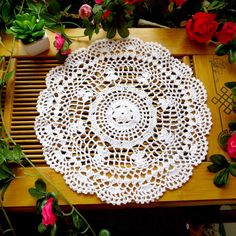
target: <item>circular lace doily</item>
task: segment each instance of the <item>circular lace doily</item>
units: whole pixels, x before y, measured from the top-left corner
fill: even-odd
[[[36,134],[43,146],[43,151],[46,161],[50,167],[63,174],[66,182],[77,193],[96,194],[101,200],[114,204],[123,204],[131,202],[146,203],[156,200],[168,189],[175,189],[182,186],[191,177],[193,166],[200,164],[207,154],[208,145],[206,137],[210,130],[211,124],[211,114],[206,105],[207,96],[203,84],[193,76],[190,68],[171,56],[167,49],[156,43],[146,43],[138,39],[104,40],[95,41],[90,47],[73,52],[67,59],[64,65],[52,69],[47,76],[46,81],[47,88],[40,93],[37,106],[39,114],[36,118],[35,125]]]

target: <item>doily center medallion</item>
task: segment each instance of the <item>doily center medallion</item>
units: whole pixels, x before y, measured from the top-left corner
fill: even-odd
[[[52,69],[48,74],[46,80],[46,88],[40,94],[37,105],[38,115],[35,121],[35,128],[36,134],[43,147],[43,154],[48,165],[63,175],[66,182],[75,192],[89,194],[95,194],[103,201],[114,204],[125,204],[130,202],[147,203],[159,199],[167,189],[173,190],[180,187],[187,182],[192,174],[193,167],[201,163],[207,154],[208,146],[206,137],[209,133],[211,126],[211,114],[206,105],[207,96],[206,91],[202,83],[194,77],[190,68],[171,56],[168,50],[156,43],[148,43],[132,38],[120,40],[98,40],[86,49],[77,50],[69,55],[64,65]]]
[[[92,104],[89,113],[89,119],[92,123],[92,130],[104,141],[110,143],[115,148],[130,148],[138,144],[142,144],[144,140],[146,140],[153,135],[154,129],[156,125],[156,112],[151,100],[145,92],[130,86],[117,86],[98,93],[96,100]]]

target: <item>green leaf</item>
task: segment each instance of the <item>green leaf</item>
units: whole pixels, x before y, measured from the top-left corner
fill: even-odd
[[[44,36],[45,32],[46,31],[42,30],[40,31],[34,32],[33,31],[32,36],[35,40],[38,39],[42,38]]]
[[[83,223],[83,222],[75,211],[73,211],[72,216],[73,224],[74,226],[77,230],[81,230],[84,224]]]
[[[6,82],[14,75],[15,71],[16,70],[13,70],[5,74],[3,81],[4,79],[4,82]]]
[[[235,178],[236,176],[236,163],[235,162],[231,162],[233,163],[230,163],[229,170],[230,170],[230,174],[234,176]]]
[[[226,82],[225,85],[227,88],[231,89],[235,87],[236,87],[236,82]]]
[[[41,222],[38,226],[38,230],[40,233],[44,233],[47,229],[47,227],[42,223]]]
[[[92,10],[94,14],[97,14],[98,12],[102,12],[102,5],[95,4]]]
[[[231,135],[227,133],[223,132],[221,132],[218,137],[218,141],[220,146],[222,149],[226,149],[227,141],[230,137]]]
[[[236,114],[236,105],[235,103],[232,107],[233,112],[235,112]]]
[[[110,27],[107,32],[107,37],[108,39],[112,39],[116,34],[116,27]]]
[[[17,145],[14,145],[13,149],[12,153],[13,151],[13,159],[16,163],[20,163],[23,156],[22,150],[20,145],[16,144]]]
[[[233,122],[229,122],[228,127],[232,130],[236,130],[236,121],[231,121]]]
[[[51,236],[55,236],[56,234],[57,229],[57,225],[55,223],[51,230],[50,235]]]
[[[217,46],[215,50],[215,54],[219,56],[222,56],[228,53],[230,49],[230,46],[225,44],[221,44]]]
[[[46,197],[46,193],[44,191],[40,191],[37,189],[33,188],[29,188],[28,191],[30,194],[32,196],[37,199],[41,199]]]
[[[101,11],[99,12],[97,12],[94,17],[94,24],[97,25],[101,22],[103,14],[103,12]]]
[[[229,168],[227,168],[223,170],[216,174],[215,179],[214,177],[214,182],[215,186],[220,187],[225,186],[227,184],[228,180],[229,172]]]
[[[231,90],[232,93],[235,97],[236,95],[236,87],[233,87]],[[234,103],[236,100],[234,96],[233,99]]]
[[[46,192],[46,183],[42,180],[44,179],[39,178],[35,183],[35,188],[40,191],[43,192],[47,193]]]
[[[236,60],[236,50],[232,49],[229,50],[229,55],[228,60],[229,58],[229,63],[231,63],[231,64],[235,62]]]
[[[85,36],[89,36],[89,40],[91,40],[94,30],[93,28],[89,27],[84,30],[84,34]]]
[[[109,231],[106,229],[102,229],[101,231],[100,229],[99,236],[110,236],[111,235]]]
[[[215,154],[211,156],[210,155],[210,160],[213,164],[223,167],[228,167],[229,165],[228,161],[227,160],[223,155],[219,154]]]
[[[10,11],[11,7],[9,1],[5,1],[5,2],[2,7],[1,16],[4,22],[4,23],[8,23],[10,20]]]
[[[7,162],[3,162],[0,166],[0,176],[4,177],[5,176],[7,178],[15,178],[14,173],[13,175],[12,169],[8,166]]]
[[[224,168],[226,167],[224,167],[216,164],[212,164],[208,166],[207,167],[210,172],[211,172],[215,173],[219,171]]]
[[[118,32],[121,37],[124,38],[128,37],[129,35],[129,31],[127,27],[123,25],[120,25],[122,26],[118,28]]]
[[[220,236],[227,236],[226,233],[224,225],[222,221],[220,221],[219,224],[219,230]]]

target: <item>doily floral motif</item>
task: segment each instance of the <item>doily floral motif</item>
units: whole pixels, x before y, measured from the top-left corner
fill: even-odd
[[[36,118],[35,125],[36,134],[42,144],[45,158],[50,167],[63,174],[66,182],[75,192],[89,194],[96,194],[101,200],[114,204],[125,204],[133,201],[137,203],[146,203],[156,200],[168,189],[172,190],[182,186],[191,176],[193,167],[199,164],[204,160],[207,153],[208,145],[206,137],[211,127],[211,114],[206,105],[207,96],[203,84],[193,76],[190,68],[171,56],[167,49],[156,43],[146,43],[136,38],[117,40],[100,40],[93,43],[90,47],[73,52],[67,59],[64,65],[52,69],[47,76],[46,81],[47,88],[40,93],[37,106],[39,114]]]

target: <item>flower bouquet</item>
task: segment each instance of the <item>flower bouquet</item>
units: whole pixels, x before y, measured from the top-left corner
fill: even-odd
[[[133,18],[136,7],[143,3],[143,0],[95,0],[96,4],[92,7],[87,4],[82,5],[79,11],[80,18],[83,20],[83,24],[86,28],[84,32],[91,40],[93,33],[98,33],[100,28],[107,32],[107,38],[112,38],[116,35],[116,31],[123,38],[127,37],[129,34],[128,28],[133,25]]]

